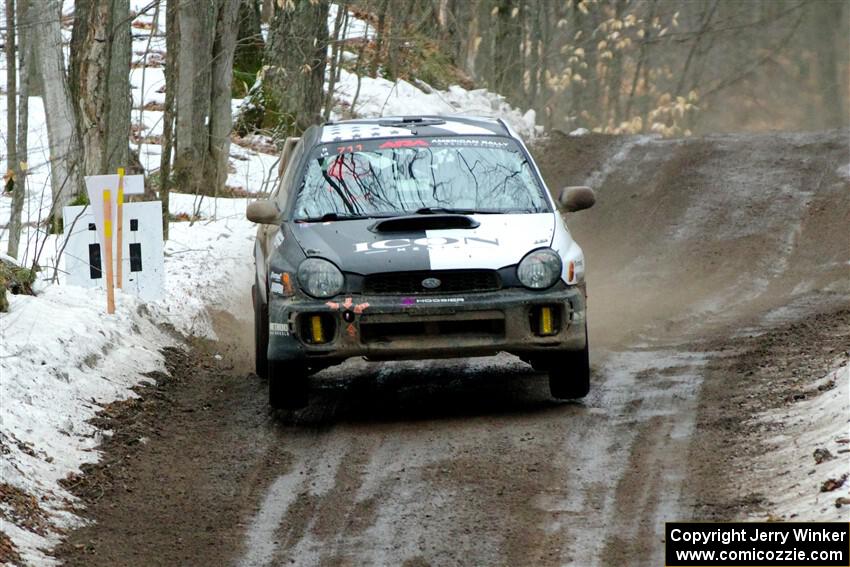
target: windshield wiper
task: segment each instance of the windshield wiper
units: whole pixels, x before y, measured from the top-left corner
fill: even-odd
[[[437,207],[423,207],[416,210],[414,214],[500,214],[517,212],[514,210],[488,209],[459,208]]]
[[[295,222],[302,223],[312,223],[338,221],[355,220],[360,220],[374,218],[382,218],[390,216],[396,216],[396,213],[372,213],[364,215],[356,214],[350,214],[331,212],[318,217],[311,217],[295,219]]]

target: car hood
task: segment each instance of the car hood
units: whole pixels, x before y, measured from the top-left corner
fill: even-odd
[[[477,228],[427,230],[398,232],[380,232],[369,229],[379,221],[375,219],[351,220],[321,223],[295,223],[291,226],[294,237],[307,255],[325,258],[333,262],[344,271],[365,275],[382,272],[457,269],[497,269],[518,263],[528,251],[551,245],[555,226],[554,213],[531,214],[496,214],[466,215],[478,223]]]

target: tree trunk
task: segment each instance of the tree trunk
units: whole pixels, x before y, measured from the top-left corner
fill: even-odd
[[[174,161],[174,181],[181,190],[197,194],[217,195],[226,180],[232,119],[231,112],[231,95],[233,60],[238,32],[237,18],[240,0],[218,0],[211,2],[197,0],[178,4],[177,13],[179,32],[177,61],[176,100],[176,153]]]
[[[113,173],[118,167],[127,167],[129,160],[129,144],[131,101],[129,75],[131,56],[129,0],[91,0],[76,3],[75,21],[71,45],[70,87],[78,105],[79,131],[83,147],[83,162],[85,175]]]
[[[7,104],[7,130],[6,134],[7,148],[7,170],[6,175],[12,174],[6,183],[5,189],[15,191],[14,165],[18,160],[16,149],[16,141],[17,111],[16,107],[17,85],[17,71],[15,47],[16,43],[15,32],[16,28],[15,17],[15,0],[5,0],[6,23],[5,52],[7,65],[6,74]]]
[[[333,98],[337,77],[339,61],[338,60],[341,56],[342,48],[341,44],[343,40],[342,35],[344,26],[347,26],[348,17],[347,4],[343,3],[337,5],[337,12],[334,24],[332,39],[332,51],[330,61],[330,66],[328,76],[328,88],[325,96],[323,117],[325,121],[329,120],[333,105],[334,100]]]
[[[26,190],[26,171],[19,164],[27,161],[27,141],[28,85],[26,63],[27,48],[25,42],[26,28],[23,24],[26,20],[22,5],[25,0],[6,0],[6,22],[7,28],[6,45],[7,75],[7,167],[12,173],[12,205],[9,222],[9,237],[7,252],[10,257],[18,258],[21,230],[22,212]],[[21,62],[17,67],[21,72],[20,91],[16,84],[16,54]],[[22,31],[17,35],[18,54],[15,53],[15,30],[18,25]],[[16,95],[20,95],[20,107],[16,109]],[[19,125],[23,128],[23,132],[17,129]],[[21,149],[19,156],[17,147]]]
[[[296,135],[321,119],[320,113],[322,104],[328,35],[327,22],[329,7],[327,1],[296,0],[285,5],[276,16],[270,30],[265,59],[268,66],[264,77],[263,93],[266,112],[277,113],[277,130],[281,136]]]
[[[494,88],[497,92],[506,96],[514,103],[518,102],[517,97],[521,83],[521,54],[522,32],[519,15],[520,5],[516,0],[499,0],[495,20],[495,29],[493,49],[493,66]]]
[[[32,0],[30,8],[38,17],[32,18],[32,35],[39,38],[39,45],[36,54],[44,91],[43,99],[48,133],[51,164],[51,186],[53,201],[51,212],[52,229],[57,232],[61,226],[62,208],[70,203],[73,198],[84,191],[81,173],[81,149],[76,130],[75,116],[68,81],[66,77],[62,43],[60,2],[56,0]]]
[[[176,82],[178,74],[177,63],[177,55],[179,40],[179,31],[177,15],[177,2],[171,2],[166,9],[166,47],[165,80],[166,86],[163,119],[162,151],[159,174],[160,182],[160,199],[162,204],[163,226],[163,239],[167,241],[169,234],[170,213],[169,204],[171,177],[171,164],[173,149],[173,128],[175,120],[175,100]]]
[[[375,40],[375,50],[371,61],[369,75],[375,79],[378,75],[378,69],[381,62],[386,28],[386,21],[389,8],[389,0],[383,0],[381,7],[379,10],[378,19],[376,27]]]
[[[177,13],[178,25],[180,29],[177,67],[179,71],[176,83],[176,150],[174,162],[174,181],[179,190],[189,193],[198,193],[207,185],[204,181],[207,168],[206,159],[209,144],[207,122],[210,107],[212,46],[215,27],[215,6],[213,2],[194,0],[179,3]]]
[[[274,16],[275,12],[275,6],[276,0],[262,0],[261,17],[261,21],[266,24],[269,24],[272,20]]]
[[[462,43],[463,55],[462,62],[465,72],[476,82],[479,78],[479,73],[476,67],[476,62],[480,44],[482,39],[479,33],[479,18],[480,20],[479,0],[470,0],[466,8],[469,12],[469,22],[467,30],[466,40]]]
[[[607,76],[608,90],[606,100],[607,109],[600,109],[600,117],[608,123],[614,128],[617,128],[623,119],[621,104],[621,93],[623,78],[623,57],[617,56],[612,59],[609,63]],[[625,0],[617,0],[615,4],[615,19],[618,21],[622,20],[626,6]]]
[[[261,18],[260,5],[257,0],[240,0],[238,16],[238,32],[233,65],[233,69],[235,85],[234,97],[245,97],[253,86],[263,63],[262,58],[265,46],[261,28]]]
[[[224,187],[227,177],[232,119],[231,99],[232,69],[238,31],[237,19],[239,8],[239,0],[223,0],[219,8],[216,20],[216,32],[212,54],[211,84],[210,103],[208,161],[209,167],[207,179],[213,180],[215,195]]]
[[[841,76],[841,53],[847,53],[847,37],[840,33],[840,22],[846,22],[845,5],[841,1],[822,2],[817,8],[816,19],[818,32],[815,42],[817,54],[817,78],[818,90],[822,93],[820,113],[813,125],[825,129],[839,128],[847,125],[848,121],[845,94],[846,85],[842,85]],[[847,61],[846,55],[842,58]]]

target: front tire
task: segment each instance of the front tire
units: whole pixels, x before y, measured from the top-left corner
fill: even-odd
[[[583,398],[589,393],[590,383],[589,345],[586,340],[584,349],[576,351],[562,351],[556,359],[552,359],[548,369],[550,394],[557,399],[578,399]]]
[[[297,409],[305,407],[308,402],[308,368],[302,363],[283,360],[268,360],[269,404],[273,409]]]
[[[268,378],[268,358],[269,330],[269,324],[268,305],[264,303],[259,303],[256,285],[253,290],[255,330],[255,372],[259,377]]]

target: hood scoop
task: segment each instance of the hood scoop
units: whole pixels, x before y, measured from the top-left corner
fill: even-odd
[[[369,231],[382,233],[419,231],[449,229],[474,229],[480,226],[479,222],[474,219],[464,215],[450,214],[442,214],[432,215],[415,215],[395,217],[380,221],[369,227]]]

